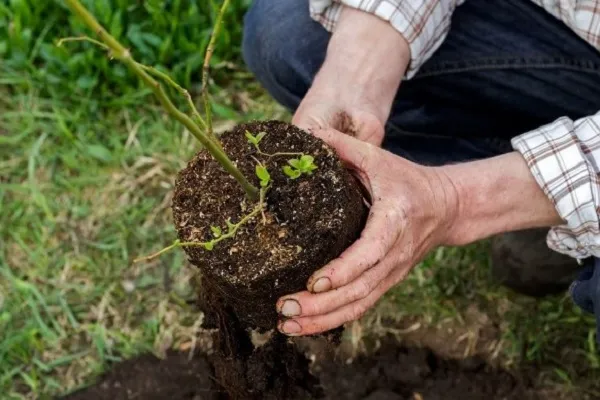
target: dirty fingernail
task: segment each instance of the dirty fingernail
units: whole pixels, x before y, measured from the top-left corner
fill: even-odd
[[[279,329],[281,333],[288,335],[292,335],[300,333],[302,329],[300,325],[295,321],[291,320],[288,320],[281,324],[280,323]]]
[[[290,299],[284,301],[280,311],[281,314],[286,317],[293,317],[301,315],[301,306],[296,300]]]
[[[330,279],[326,277],[321,277],[323,278],[320,278],[313,284],[312,289],[313,292],[318,293],[324,292],[330,290],[332,286]]]

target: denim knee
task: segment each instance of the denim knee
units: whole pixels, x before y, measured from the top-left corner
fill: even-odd
[[[244,25],[242,47],[242,52],[245,63],[250,70],[261,82],[268,75],[267,73],[270,69],[267,61],[272,59],[271,52],[276,52],[279,45],[271,33],[270,24],[270,16],[268,12],[267,0],[254,0],[244,19]]]
[[[309,87],[325,56],[329,35],[321,26],[310,18],[307,1],[291,0],[255,0],[245,17],[242,50],[245,63],[256,78],[277,101],[292,110],[296,108]]]

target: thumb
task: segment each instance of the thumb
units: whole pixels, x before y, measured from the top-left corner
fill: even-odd
[[[315,130],[323,129],[332,126],[332,109],[330,105],[317,99],[305,99],[300,105],[294,114],[291,123],[304,130],[311,132]]]
[[[310,132],[313,128],[311,123],[310,123],[309,119],[305,118],[304,118],[302,114],[296,113],[293,117],[291,121],[292,124],[305,131],[306,131]]]
[[[324,122],[317,119],[313,117],[305,116],[305,114],[295,114],[291,122],[292,124],[305,131],[311,133],[316,130],[322,129],[327,126]]]
[[[369,143],[357,139],[332,128],[316,129],[310,133],[319,138],[334,149],[342,161],[348,164],[355,169],[365,172],[372,158],[376,155],[377,147]]]

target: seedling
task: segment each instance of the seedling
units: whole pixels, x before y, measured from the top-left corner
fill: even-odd
[[[300,158],[288,160],[289,165],[283,166],[283,171],[286,175],[292,179],[296,179],[304,174],[308,175],[312,175],[313,171],[317,169],[317,167],[314,163],[314,157],[307,155],[302,155]]]
[[[247,131],[246,130],[245,135],[249,143],[254,146],[258,154],[268,157],[269,159],[274,157],[281,156],[303,156],[305,153],[297,152],[278,152],[271,154],[266,153],[262,151],[259,145],[262,140],[266,135],[266,132],[261,132],[254,136],[251,132]]]
[[[255,136],[251,133],[247,131],[246,130],[245,135],[249,143],[253,145],[259,153],[263,153],[262,152],[259,147],[259,144],[262,139],[266,136],[266,132],[261,132]]]
[[[201,247],[208,251],[212,251],[214,249],[215,245],[224,240],[234,237],[238,230],[245,224],[264,210],[264,196],[267,190],[263,188],[260,192],[260,199],[258,203],[250,213],[245,216],[237,223],[232,223],[229,218],[226,220],[227,228],[227,232],[223,233],[220,227],[211,226],[211,231],[214,239],[204,242],[183,242],[179,240],[175,240],[171,245],[151,255],[135,259],[134,263],[152,260],[178,247]]]
[[[260,184],[261,188],[267,188],[270,182],[271,178],[267,168],[263,165],[260,164],[256,166],[256,174],[260,181]]]
[[[219,238],[222,234],[222,231],[220,227],[212,226],[211,225],[211,230],[213,235],[215,238]]]
[[[210,62],[225,11],[231,0],[224,0],[218,14],[214,29],[205,54],[202,72],[202,97],[204,104],[204,118],[198,110],[189,92],[178,84],[166,74],[153,67],[144,65],[136,61],[129,50],[107,32],[78,0],[64,0],[73,12],[97,35],[99,40],[85,36],[81,37],[64,38],[56,44],[60,46],[67,42],[89,42],[98,46],[108,53],[109,58],[120,60],[151,89],[169,115],[186,127],[212,156],[239,184],[245,192],[248,199],[256,203],[252,211],[235,224],[226,219],[227,233],[217,226],[211,226],[210,229],[213,239],[205,242],[183,242],[176,240],[173,244],[153,255],[135,260],[134,262],[152,259],[176,247],[201,247],[209,251],[220,241],[233,237],[240,227],[262,212],[264,222],[266,220],[264,212],[266,193],[271,184],[271,177],[266,167],[258,159],[255,172],[259,180],[259,188],[252,184],[237,167],[225,152],[219,140],[214,134],[212,126],[212,116],[208,88],[208,79]],[[294,180],[302,174],[310,174],[316,168],[313,157],[299,153],[284,153],[267,154],[261,151],[259,144],[267,133],[261,132],[256,135],[246,131],[245,135],[249,143],[254,146],[258,154],[271,158],[277,156],[296,156],[300,158],[287,161],[292,166],[284,168],[284,172]],[[184,96],[191,111],[191,117],[178,109],[172,102],[162,84],[170,86]]]
[[[283,166],[283,171],[290,179],[298,179],[302,174],[311,175],[313,171],[317,169],[317,167],[314,162],[314,157],[302,153],[286,152],[281,152],[270,154],[265,153],[261,150],[259,145],[262,139],[266,136],[266,132],[260,132],[259,134],[255,135],[246,130],[245,135],[249,143],[254,146],[259,154],[266,156],[270,158],[278,156],[300,156],[297,158],[288,160],[289,165]],[[259,174],[257,165],[257,176]],[[262,180],[260,176],[261,184],[262,186]],[[263,174],[267,171],[265,170],[262,174]]]
[[[207,86],[210,61],[224,12],[228,5],[230,0],[225,0],[220,10],[212,37],[206,52],[203,68],[202,85],[202,92],[205,109],[205,117],[202,118],[189,98],[189,93],[165,74],[152,67],[145,66],[135,61],[130,51],[105,30],[88,10],[77,0],[65,0],[67,4],[72,10],[92,31],[96,33],[100,40],[96,40],[88,37],[68,38],[59,41],[59,46],[68,41],[87,41],[98,45],[107,51],[110,58],[120,60],[152,90],[169,115],[182,124],[193,134],[206,149],[237,182],[241,185],[249,199],[257,200],[259,196],[259,189],[251,184],[223,150],[212,129],[212,120],[208,90]],[[188,98],[188,102],[192,108],[192,118],[177,108],[171,100],[161,84],[153,76],[157,77],[180,91]]]

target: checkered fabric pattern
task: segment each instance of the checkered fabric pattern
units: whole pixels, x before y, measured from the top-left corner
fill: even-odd
[[[596,0],[531,0],[564,23],[577,34],[597,49],[600,49],[600,1]]]
[[[441,44],[445,38],[449,29],[451,17],[455,8],[463,4],[465,0],[309,0],[311,16],[329,31],[334,31],[341,11],[344,6],[350,7],[374,14],[383,19],[390,22],[393,27],[398,30],[410,45],[412,57],[411,64],[407,73],[407,78],[411,78],[425,61],[430,57]],[[564,23],[577,34],[593,46],[600,50],[600,0],[531,0]]]
[[[593,116],[574,121],[563,117],[553,123],[517,137],[512,140],[513,147],[522,154],[539,185],[553,202],[559,214],[567,224],[553,228],[548,235],[548,245],[557,251],[581,259],[591,256],[600,257],[600,180],[599,176],[600,148],[600,113]]]
[[[593,116],[574,121],[564,118],[512,139],[513,148],[523,155],[538,183],[555,205],[565,224],[551,229],[548,236],[548,247],[581,260],[591,256],[600,257],[600,113]],[[328,30],[333,31],[343,7],[351,7],[371,13],[387,21],[404,36],[411,49],[411,62],[405,78],[410,79],[443,42],[450,27],[452,12],[465,0],[309,0],[311,16]],[[564,23],[583,39],[600,51],[600,0],[531,0]]]
[[[414,76],[423,63],[434,53],[444,40],[450,27],[450,20],[454,9],[466,0],[342,0],[310,0],[310,8],[312,17],[319,22],[329,31],[333,31],[343,6],[348,6],[372,13],[385,20],[390,22],[393,27],[400,32],[410,46],[411,52],[411,61],[407,74],[407,78]]]

